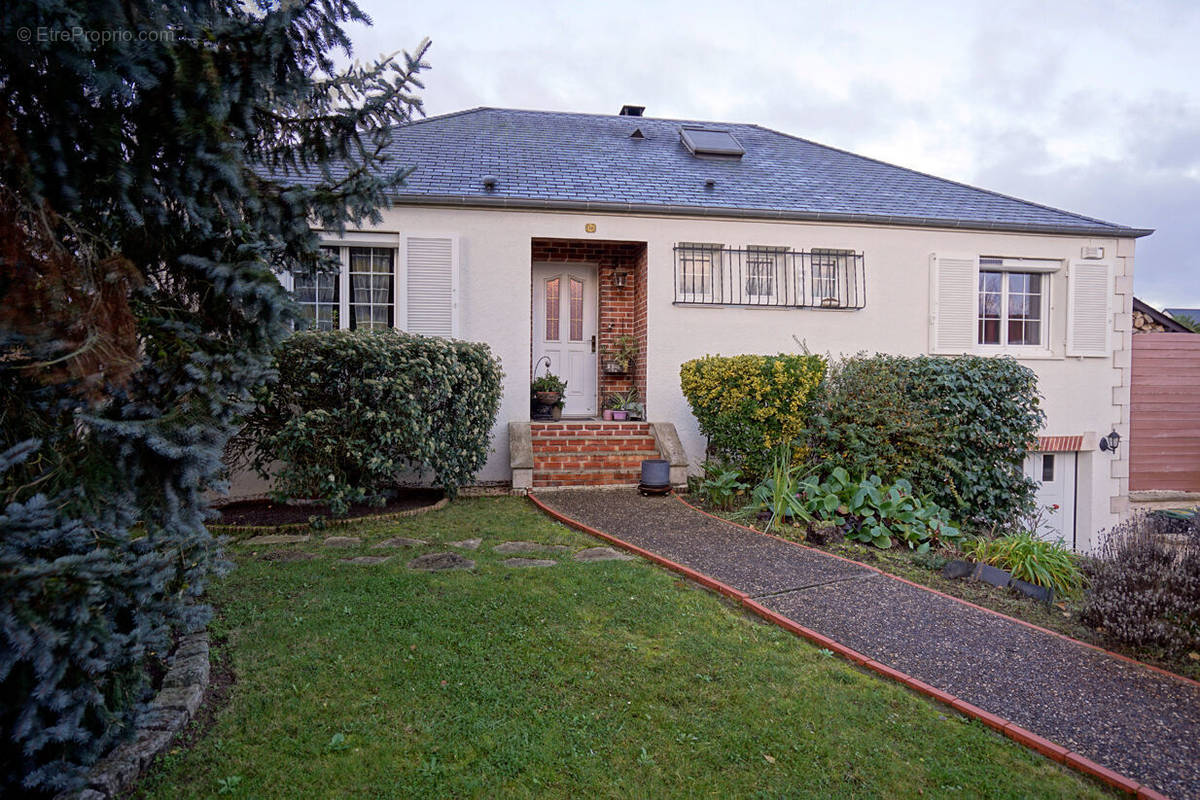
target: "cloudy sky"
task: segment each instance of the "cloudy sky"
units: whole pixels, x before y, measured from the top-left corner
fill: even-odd
[[[1153,305],[1200,307],[1200,3],[1045,0],[1038,2],[858,2],[759,2],[755,0],[491,2],[452,0],[399,4],[380,0],[359,0],[375,27],[352,29],[358,59],[415,46],[425,35],[433,40],[423,101],[430,116],[482,105],[614,114],[624,103],[645,105],[649,116],[755,123],[890,162],[1117,223],[1157,230],[1137,244],[1135,291]]]

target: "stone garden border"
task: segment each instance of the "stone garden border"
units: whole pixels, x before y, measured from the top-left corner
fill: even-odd
[[[381,522],[416,516],[444,508],[449,502],[449,498],[444,496],[435,503],[417,508],[377,515],[341,518],[326,518],[323,529],[335,528],[367,522]],[[246,526],[211,524],[207,526],[209,531],[214,534],[227,535],[242,538],[256,535],[289,533],[312,530],[313,526],[308,521],[270,526]]]
[[[124,796],[154,759],[168,748],[175,737],[193,717],[201,704],[208,686],[211,672],[209,638],[207,631],[183,636],[168,662],[168,669],[159,692],[139,721],[132,739],[118,746],[93,766],[87,778],[87,789],[58,795],[54,800],[109,800]]]

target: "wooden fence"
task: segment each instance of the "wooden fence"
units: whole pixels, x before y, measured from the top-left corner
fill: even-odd
[[[1133,335],[1130,435],[1130,487],[1131,491],[1150,490],[1168,490],[1200,492],[1200,334],[1176,333],[1140,333]]]

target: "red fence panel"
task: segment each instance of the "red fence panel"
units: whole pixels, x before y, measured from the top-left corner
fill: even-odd
[[[1176,333],[1141,333],[1133,335],[1130,432],[1130,490],[1163,490],[1200,491],[1200,334]]]

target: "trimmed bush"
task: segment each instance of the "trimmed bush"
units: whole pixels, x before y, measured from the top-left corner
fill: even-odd
[[[1091,584],[1081,618],[1085,623],[1127,644],[1160,648],[1168,654],[1177,656],[1200,650],[1200,523],[1195,518],[1181,530],[1180,521],[1153,513],[1136,515],[1112,530],[1095,558],[1084,562]]]
[[[808,424],[810,401],[825,372],[825,361],[822,357],[805,354],[709,356],[684,363],[681,368],[681,387],[703,434],[708,437],[708,449],[711,456],[742,465],[744,475],[753,479],[766,475],[770,470],[771,450],[780,444],[795,445]]]
[[[276,494],[283,498],[314,498],[328,503],[336,514],[344,514],[351,502],[383,502],[405,472],[425,470],[451,497],[485,464],[500,400],[502,371],[487,345],[401,333],[395,330],[367,331],[299,332],[285,340],[275,355],[279,379],[259,393],[258,404],[238,438],[240,450],[264,477],[273,461],[283,465],[274,476]]]
[[[984,528],[1007,527],[1032,512],[1036,487],[1023,473],[1022,464],[1043,422],[1035,373],[1013,359],[969,356],[950,358],[859,355],[835,364],[817,396],[808,435],[811,460],[824,472],[841,466],[854,476],[878,475],[887,483],[903,478],[911,482],[916,493],[928,497],[966,524]]]

